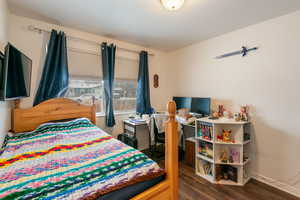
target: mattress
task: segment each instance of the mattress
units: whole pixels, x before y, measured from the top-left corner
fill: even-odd
[[[165,175],[162,175],[162,176],[146,181],[134,184],[109,193],[102,196],[97,199],[98,200],[128,200],[141,193],[164,180],[165,179]]]
[[[147,181],[153,180],[164,175],[164,171],[153,161],[144,154],[118,141],[91,123],[88,119],[83,118],[68,122],[60,123],[49,123],[39,126],[35,131],[6,137],[4,145],[0,150],[0,199],[67,199],[98,199],[112,194],[123,188],[129,187],[129,194],[130,193],[141,191],[146,188],[140,188],[136,191],[130,190],[134,188],[134,184],[139,184],[148,187]]]

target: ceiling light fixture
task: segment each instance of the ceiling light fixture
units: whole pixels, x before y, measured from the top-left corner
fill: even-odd
[[[168,10],[173,11],[180,9],[183,5],[185,0],[161,0],[162,5]]]

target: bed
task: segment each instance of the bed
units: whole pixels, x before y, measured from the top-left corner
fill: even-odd
[[[12,129],[14,135],[6,138],[4,145],[0,152],[0,199],[121,199],[178,199],[178,165],[177,148],[178,140],[176,136],[177,124],[174,118],[176,107],[174,102],[169,103],[170,118],[167,127],[167,136],[165,170],[160,169],[157,164],[142,153],[120,142],[96,127],[95,105],[85,106],[71,100],[62,98],[49,100],[29,109],[14,108],[12,112]]]

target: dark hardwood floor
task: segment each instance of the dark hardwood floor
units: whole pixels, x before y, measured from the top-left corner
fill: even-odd
[[[296,197],[260,182],[253,179],[247,184],[243,187],[236,186],[232,186],[216,185],[210,183],[204,179],[196,176],[194,172],[194,169],[188,166],[183,163],[180,163],[180,200],[300,200]]]
[[[195,169],[185,164],[182,160],[179,167],[180,171],[180,189],[179,187],[180,200],[300,200],[300,198],[294,196],[263,183],[252,179],[243,187],[239,186],[235,186],[219,185],[213,184],[200,177],[195,174]],[[158,157],[154,156],[147,150],[143,152],[146,154],[158,163],[160,167],[164,168],[164,161],[163,155]]]

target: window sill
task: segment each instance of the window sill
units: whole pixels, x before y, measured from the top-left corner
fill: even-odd
[[[124,115],[135,114],[135,111],[123,111],[125,112],[120,111],[117,111],[113,114],[116,116]],[[105,117],[105,113],[99,112],[100,113],[96,113],[96,117]]]

